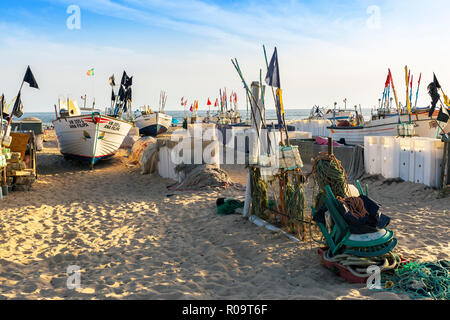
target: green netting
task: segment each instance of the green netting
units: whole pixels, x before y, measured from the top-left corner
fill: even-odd
[[[449,300],[450,296],[450,261],[446,260],[442,260],[435,262],[410,262],[401,266],[400,268],[396,269],[394,275],[382,275],[382,281],[384,288],[380,290],[382,291],[394,292],[400,294],[408,294],[412,299],[425,298],[439,300]]]
[[[230,199],[229,200],[225,200],[225,202],[221,205],[217,207],[217,213],[220,215],[227,215],[235,213],[235,209],[244,207],[244,203],[245,202],[236,200]]]

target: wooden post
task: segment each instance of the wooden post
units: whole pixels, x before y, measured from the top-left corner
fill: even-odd
[[[250,216],[250,208],[252,197],[251,178],[250,173],[250,169],[249,167],[247,178],[246,193],[243,214],[243,216],[246,217]],[[260,114],[256,113],[252,119],[252,126],[259,134],[262,120]],[[255,100],[259,102],[259,92],[260,90],[259,86],[259,82],[255,81],[251,84],[252,93],[255,98]],[[255,151],[252,147],[250,147],[250,154],[253,150],[257,155],[256,160],[260,159],[259,158],[260,148],[260,138],[258,133],[256,149]],[[251,104],[252,112],[257,109],[255,102],[251,100]],[[251,138],[250,141],[251,143]]]
[[[333,155],[333,139],[330,137],[328,137],[328,153],[329,155]]]
[[[444,155],[442,169],[442,182],[441,189],[442,189],[446,188],[449,184],[449,177],[448,172],[449,174],[449,169],[450,163],[449,165],[450,157],[450,142],[446,141],[444,143]]]

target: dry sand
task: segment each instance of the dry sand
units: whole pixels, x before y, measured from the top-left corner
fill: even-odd
[[[170,192],[166,188],[174,182],[155,175],[141,175],[138,170],[127,168],[123,152],[109,162],[99,163],[94,171],[88,170],[88,166],[64,159],[59,153],[55,141],[47,141],[43,152],[38,155],[39,178],[30,192],[16,192],[9,195],[0,204],[0,298],[39,299],[105,299],[109,298],[132,299],[409,299],[404,295],[371,292],[362,285],[349,284],[320,265],[316,245],[309,242],[298,244],[280,235],[254,225],[237,215],[221,216],[216,215],[215,200],[219,197],[243,198],[243,192],[235,189],[217,190],[206,192]],[[436,199],[437,192],[422,185],[368,179],[371,196],[383,204],[383,212],[392,218],[391,227],[399,241],[398,250],[404,257],[431,260],[450,258],[449,231],[449,199]],[[71,290],[66,287],[68,265],[78,265],[81,269],[81,289]],[[245,171],[243,167],[225,166],[234,181],[245,184]]]

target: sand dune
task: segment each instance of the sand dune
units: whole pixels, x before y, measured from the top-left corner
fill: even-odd
[[[280,235],[254,225],[237,215],[216,216],[215,200],[219,197],[243,198],[243,192],[235,189],[194,192],[175,192],[166,190],[174,182],[155,175],[145,176],[126,166],[123,153],[108,162],[98,164],[93,172],[77,162],[64,160],[54,145],[47,143],[44,151],[38,155],[39,178],[30,193],[14,192],[0,203],[0,298],[37,299],[251,299],[409,299],[404,295],[371,292],[360,285],[349,284],[321,266],[316,245],[308,242],[298,244]],[[410,183],[389,183],[383,180],[368,180],[372,197],[383,203],[383,212],[392,217],[391,227],[399,240],[398,252],[407,257],[425,260],[450,259],[448,199],[436,199],[437,192],[423,186]],[[81,289],[71,290],[66,287],[68,265],[78,265],[81,270]],[[245,177],[244,167],[229,167],[232,177]]]

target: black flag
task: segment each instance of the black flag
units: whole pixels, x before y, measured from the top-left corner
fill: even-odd
[[[127,98],[124,100],[128,101],[132,101],[132,89],[130,88],[129,87],[126,91],[125,97]]]
[[[442,122],[447,123],[449,120],[449,114],[448,110],[446,106],[441,106],[439,113],[437,117],[437,120]]]
[[[125,88],[128,88],[133,85],[132,84],[133,77],[127,77],[125,84]]]
[[[114,91],[115,90],[112,90],[111,101],[115,101],[116,97]]]
[[[126,82],[128,77],[125,71],[124,70],[121,81],[121,85],[125,85]]]
[[[19,118],[23,115],[23,106],[21,100],[21,94],[20,91],[16,99],[12,112],[13,115]]]
[[[429,84],[427,88],[428,90],[429,95],[430,95],[432,100],[431,103],[431,107],[429,112],[429,116],[430,118],[433,114],[435,110],[438,101],[439,103],[440,99],[440,96],[438,92],[438,89],[441,88],[439,83],[435,75],[434,74],[434,79],[432,83]]]
[[[433,81],[435,84],[437,88],[437,89],[441,89],[440,83],[439,83],[435,74],[433,73],[434,78]]]
[[[124,89],[123,90],[123,86],[120,86],[119,93],[118,91],[119,100],[123,102],[124,100],[125,102],[126,94],[126,93]]]
[[[29,66],[28,67],[26,73],[24,77],[23,81],[28,83],[30,87],[34,88],[39,89],[38,85],[31,70]]]
[[[274,87],[281,88],[280,82],[279,69],[277,51],[276,47],[275,46],[274,52],[269,65],[268,67],[268,71],[266,76],[265,81],[268,85]]]

